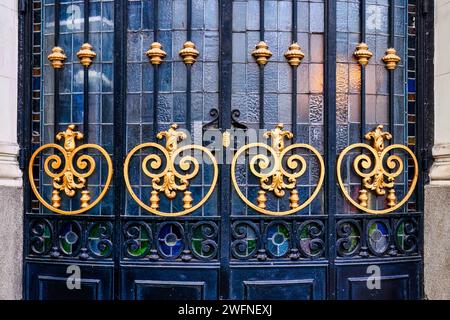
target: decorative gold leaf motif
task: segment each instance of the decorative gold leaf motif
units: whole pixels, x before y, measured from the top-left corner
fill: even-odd
[[[264,136],[271,139],[271,145],[260,143],[251,143],[240,148],[236,153],[233,159],[231,168],[233,185],[240,198],[250,207],[259,212],[267,215],[280,216],[292,214],[306,207],[317,195],[322,185],[324,177],[324,165],[323,160],[319,152],[310,145],[298,143],[285,147],[285,139],[292,139],[294,135],[290,132],[283,129],[283,124],[279,123],[274,129],[265,133]],[[261,150],[266,150],[270,156],[265,154],[259,153],[250,158],[249,163],[250,172],[255,176],[259,178],[260,184],[260,189],[256,201],[256,205],[245,196],[240,189],[236,179],[236,165],[239,158],[242,154],[246,154],[252,147]],[[298,148],[308,150],[318,159],[320,170],[320,175],[316,187],[310,196],[301,205],[298,193],[296,189],[297,179],[305,173],[307,166],[305,158],[299,154],[294,153],[293,150]],[[280,198],[285,196],[286,190],[290,190],[290,195],[289,200],[290,206],[290,210],[280,212],[276,211],[267,210],[267,199],[266,192],[273,192],[274,195]],[[286,162],[282,161],[287,156]],[[282,166],[285,164],[287,169]]]
[[[124,165],[124,176],[126,185],[129,192],[133,199],[144,209],[156,215],[163,216],[180,216],[185,215],[194,211],[201,207],[210,197],[217,182],[218,174],[218,168],[216,159],[208,149],[202,146],[196,145],[185,145],[180,147],[179,143],[188,137],[185,133],[177,130],[177,124],[172,124],[167,131],[162,131],[157,134],[157,139],[165,139],[165,145],[163,148],[160,144],[149,142],[138,145],[130,151],[126,158]],[[144,157],[141,166],[143,172],[147,177],[151,178],[152,191],[150,193],[149,206],[145,203],[136,195],[131,186],[128,173],[131,159],[136,153],[145,148],[155,148],[162,156],[154,152]],[[192,192],[188,190],[189,186],[189,181],[199,173],[200,167],[198,159],[190,154],[182,154],[189,150],[203,152],[211,162],[214,168],[214,174],[210,188],[204,197],[199,202],[194,205],[194,200],[192,196]],[[179,192],[183,192],[183,196],[182,201],[184,210],[177,212],[164,212],[159,210],[160,197],[160,193],[170,200],[174,200],[177,196]],[[163,158],[166,162],[163,166]],[[179,158],[178,163],[175,159]],[[151,172],[156,170],[160,172]],[[177,169],[178,167],[182,172]]]
[[[375,129],[365,135],[365,140],[372,141],[372,145],[361,143],[353,144],[344,149],[338,157],[337,166],[337,176],[339,185],[345,197],[352,205],[365,212],[375,214],[380,214],[392,212],[401,207],[411,196],[417,183],[418,175],[418,167],[417,160],[414,154],[408,147],[399,144],[395,144],[385,147],[385,142],[392,139],[392,135],[388,132],[383,132],[383,125],[378,125]],[[358,176],[362,178],[361,188],[357,201],[351,197],[343,182],[341,173],[344,157],[353,150],[358,148],[367,150],[370,155],[362,153],[355,157],[353,164],[353,170]],[[403,161],[398,155],[393,153],[396,150],[401,150],[405,152],[412,158],[414,165],[414,175],[409,190],[403,199],[398,202],[395,193],[395,178],[403,173],[404,166]],[[386,196],[386,208],[377,210],[369,208],[370,197],[371,191],[377,196]]]
[[[112,177],[112,161],[106,150],[99,146],[94,144],[82,144],[76,147],[76,141],[83,139],[83,135],[80,131],[75,131],[75,124],[70,124],[65,131],[59,132],[56,136],[57,141],[64,140],[63,146],[54,143],[46,144],[38,148],[33,154],[30,160],[29,167],[29,177],[31,186],[34,193],[38,199],[45,207],[54,212],[66,215],[73,215],[82,213],[94,207],[105,196],[110,184]],[[100,152],[106,160],[108,169],[108,173],[105,184],[101,193],[95,200],[91,202],[91,196],[86,183],[88,177],[92,175],[97,167],[94,158],[83,151],[90,148]],[[63,156],[52,154],[45,158],[43,168],[46,175],[53,179],[53,189],[50,204],[41,196],[35,184],[33,172],[33,168],[36,157],[43,151],[48,149],[55,149]],[[80,209],[68,211],[60,209],[62,199],[59,193],[63,192],[66,197],[74,197],[78,191],[81,191],[80,202]],[[53,172],[58,169],[62,169],[58,172]],[[83,169],[84,172],[78,171]]]

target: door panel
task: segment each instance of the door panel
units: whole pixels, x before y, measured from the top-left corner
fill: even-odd
[[[306,266],[281,266],[263,265],[250,267],[248,266],[233,266],[231,270],[231,277],[232,299],[245,300],[276,300],[280,299],[297,300],[313,300],[326,298],[326,284],[327,264],[315,264]]]
[[[339,288],[338,299],[363,300],[400,300],[419,299],[419,274],[420,266],[418,261],[413,261],[405,263],[399,262],[379,262],[372,264],[338,265],[338,280]],[[368,283],[373,284],[373,278],[368,277],[374,274],[372,270],[367,268],[370,266],[375,266],[380,268],[379,287],[372,290],[368,288]]]
[[[75,278],[67,279],[70,275],[77,275],[68,267],[74,265],[61,263],[30,262],[26,264],[25,273],[26,285],[27,283],[26,299],[39,300],[108,300],[113,298],[114,284],[110,281],[114,271],[113,267],[101,266],[80,266],[80,289],[68,289],[67,282],[69,280],[71,284],[75,284]]]
[[[188,267],[178,266],[163,266],[135,266],[127,266],[122,268],[122,277],[121,281],[123,288],[123,299],[152,300],[173,300],[201,300],[205,299],[212,300],[218,298],[218,267],[197,265],[192,265]]]

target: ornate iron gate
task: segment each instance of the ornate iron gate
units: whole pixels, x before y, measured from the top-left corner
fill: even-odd
[[[416,9],[415,1],[338,0],[250,1],[188,0],[96,1],[28,1],[24,20],[31,57],[30,104],[23,116],[23,155],[28,169],[25,193],[24,293],[27,299],[91,298],[96,299],[334,299],[385,298],[416,299],[421,297],[421,274],[422,202],[421,147],[415,136],[422,129],[415,97]],[[81,289],[68,289],[66,277],[80,267]],[[381,288],[369,289],[366,280],[375,271],[380,273]]]

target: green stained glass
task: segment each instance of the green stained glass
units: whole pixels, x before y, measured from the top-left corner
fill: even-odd
[[[130,255],[135,256],[140,256],[144,254],[149,248],[150,244],[150,237],[146,229],[141,227],[139,229],[139,235],[137,239],[136,240],[136,244],[131,246],[130,250],[129,251]]]

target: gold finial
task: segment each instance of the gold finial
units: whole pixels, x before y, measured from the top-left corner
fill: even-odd
[[[289,131],[283,130],[284,126],[283,123],[278,123],[274,129],[270,131],[264,133],[264,137],[268,138],[271,137],[272,139],[272,146],[278,153],[284,150],[284,138],[291,139],[293,138],[293,134]]]
[[[89,190],[84,190],[80,193],[82,194],[80,200],[81,204],[81,208],[85,208],[89,206],[89,203],[91,199]]]
[[[56,208],[60,208],[61,204],[61,198],[58,190],[54,189],[52,192],[52,196],[51,198],[52,202],[52,206]]]
[[[93,50],[93,49],[92,45],[88,43],[84,43],[83,45],[82,43],[81,49],[77,52],[77,56],[80,60],[80,62],[83,66],[88,67],[91,65],[93,60],[96,56],[96,54]]]
[[[80,132],[78,131],[74,131],[76,127],[74,124],[70,124],[65,131],[60,132],[55,136],[58,141],[64,138],[64,149],[69,152],[72,152],[75,148],[76,146],[75,139],[79,140],[83,139],[84,135]]]
[[[51,63],[52,67],[55,69],[61,69],[63,66],[63,64],[67,57],[66,56],[63,49],[61,47],[57,46],[56,46],[52,48],[52,53],[48,55],[48,59]]]
[[[153,42],[150,47],[150,48],[146,53],[147,57],[150,59],[150,63],[153,65],[160,65],[163,61],[163,60],[166,56],[166,52],[162,49],[162,45],[158,42]]]
[[[184,196],[182,202],[183,200],[183,207],[184,209],[188,209],[192,207],[193,198],[192,197],[192,192],[188,191],[184,191]]]
[[[272,56],[272,52],[268,49],[269,47],[264,41],[260,41],[256,46],[252,53],[252,55],[256,60],[256,61],[259,65],[263,65],[267,64],[268,60]]]
[[[368,193],[366,189],[361,189],[359,192],[359,196],[358,198],[360,206],[367,208],[368,206]]]
[[[169,153],[171,153],[178,148],[178,142],[183,140],[187,138],[187,136],[184,132],[178,131],[177,132],[178,125],[173,123],[167,131],[162,131],[157,134],[157,138],[161,140],[164,136],[166,139],[166,148]]]
[[[298,191],[294,189],[294,190],[291,191],[291,194],[289,199],[290,203],[290,208],[294,209],[295,208],[299,207],[299,200]]]
[[[258,195],[257,199],[258,207],[264,209],[266,208],[267,196],[266,198],[265,191],[261,190],[259,192],[258,190]]]
[[[182,48],[179,52],[179,54],[182,58],[184,63],[187,64],[191,65],[195,63],[196,62],[196,58],[199,56],[199,52],[196,48],[194,43],[190,41],[186,41],[183,46],[183,50]]]
[[[291,66],[298,66],[300,65],[303,58],[304,58],[304,54],[301,50],[300,45],[299,47],[298,43],[295,42],[290,45],[288,50],[284,55],[288,62]]]
[[[385,140],[389,140],[393,137],[392,136],[389,132],[383,132],[383,130],[384,126],[380,124],[380,125],[377,126],[375,130],[370,132],[365,135],[365,139],[370,141],[372,138],[373,142],[373,147],[377,152],[379,156],[381,153],[384,149],[384,142]]]
[[[392,208],[393,207],[397,204],[397,200],[395,192],[395,188],[394,190],[393,188],[388,191],[387,199],[387,203],[388,207]]]
[[[365,43],[359,43],[356,47],[356,52],[355,50],[354,55],[357,60],[359,64],[364,66],[367,65],[370,59],[373,55],[368,49],[369,49],[368,45]]]
[[[397,66],[401,59],[396,53],[396,52],[395,48],[389,48],[386,50],[386,54],[382,59],[385,64],[386,64],[386,68],[389,70],[395,70]]]
[[[155,210],[158,209],[160,200],[157,191],[153,190],[154,191],[151,191],[150,203],[150,207]]]

